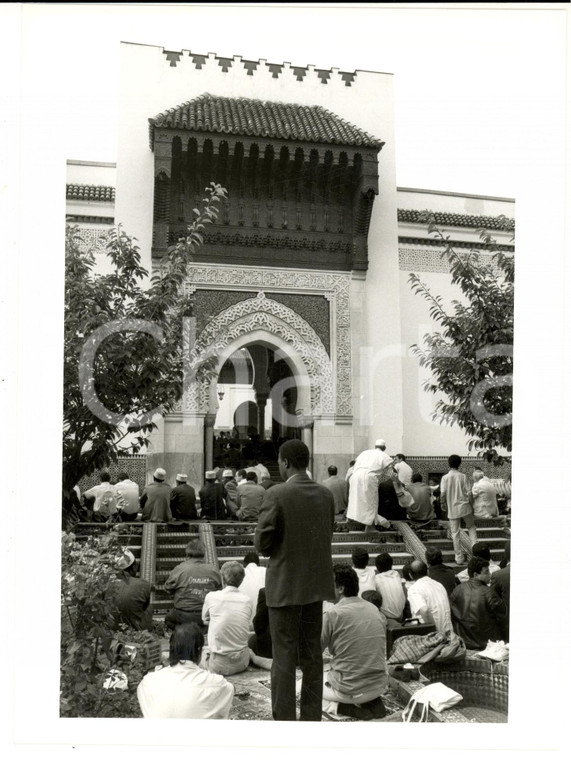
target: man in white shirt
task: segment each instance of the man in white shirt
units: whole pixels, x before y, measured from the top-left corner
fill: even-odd
[[[499,564],[492,560],[489,544],[485,542],[477,542],[472,547],[472,557],[478,557],[489,563],[489,569],[490,577],[501,569]],[[466,568],[456,575],[457,580],[461,583],[463,583],[469,580],[468,569]]]
[[[121,513],[121,520],[124,522],[131,522],[136,520],[139,509],[139,488],[138,484],[131,480],[127,472],[121,472],[119,476],[115,489],[117,496],[117,506]]]
[[[208,649],[203,658],[203,664],[210,672],[229,675],[241,672],[247,668],[249,661],[249,652],[248,641],[250,633],[250,625],[253,615],[253,608],[250,599],[238,589],[244,578],[245,574],[243,565],[235,560],[222,564],[221,573],[224,588],[220,591],[209,592],[205,598],[202,613],[203,623],[208,625]]]
[[[137,695],[144,718],[228,719],[234,694],[234,687],[220,675],[215,675],[199,667],[204,641],[203,635],[195,623],[187,623],[177,626],[171,637],[169,657],[170,666],[146,674],[137,688]]]
[[[266,567],[260,567],[260,562],[259,555],[255,552],[248,552],[244,557],[244,564],[245,576],[239,587],[240,592],[246,595],[249,599],[252,605],[252,622],[254,617],[258,601],[259,590],[265,587]]]
[[[414,582],[408,590],[408,599],[413,617],[420,617],[426,623],[433,623],[438,633],[451,633],[452,626],[449,600],[445,587],[440,583],[428,577],[428,568],[424,562],[416,560],[411,563],[410,568]]]
[[[359,587],[358,596],[362,597],[363,592],[369,590],[376,591],[375,582],[375,568],[368,566],[369,560],[369,553],[364,547],[358,546],[353,549],[351,557],[353,566],[359,581]]]
[[[394,463],[394,468],[397,472],[400,481],[403,485],[408,486],[412,481],[413,470],[408,464],[404,455],[400,453],[395,456]]]
[[[88,490],[84,494],[84,498],[90,501],[93,500],[93,519],[100,522],[106,521],[117,512],[116,501],[116,491],[114,486],[110,482],[110,473],[103,470],[100,474],[100,484]]]
[[[473,506],[474,516],[480,518],[491,518],[499,515],[495,485],[485,476],[483,471],[479,468],[475,468],[472,475],[473,483],[472,488]]]
[[[392,466],[392,460],[386,452],[386,442],[382,439],[378,439],[375,443],[374,448],[364,451],[357,457],[349,483],[349,494],[347,514],[347,518],[366,528],[375,524],[380,524],[384,527],[390,527],[390,522],[381,517],[378,513],[379,500],[378,495],[378,488],[380,480],[388,473],[388,468]]]
[[[406,601],[406,596],[403,587],[403,580],[398,571],[393,569],[393,560],[390,554],[383,552],[378,555],[375,560],[375,564],[378,572],[375,578],[375,589],[381,595],[383,602],[381,609],[387,620],[401,621]]]

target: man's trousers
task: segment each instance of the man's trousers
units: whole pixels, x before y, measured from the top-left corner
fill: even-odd
[[[300,720],[305,721],[322,721],[323,665],[321,643],[322,617],[322,601],[311,603],[312,604],[280,607],[268,607],[273,654],[271,677],[272,711],[274,720],[296,720],[296,664],[298,660],[303,675],[300,702]]]
[[[464,551],[460,540],[461,526],[462,519],[465,521],[466,526],[468,529],[469,538],[472,546],[477,540],[477,533],[473,514],[468,514],[462,518],[454,519],[449,519],[450,529],[454,550],[456,563],[463,564],[465,559]]]

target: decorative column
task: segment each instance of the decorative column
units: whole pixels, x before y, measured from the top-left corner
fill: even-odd
[[[213,466],[214,452],[214,435],[213,431],[216,414],[211,413],[207,413],[204,418],[204,457],[205,470],[212,470]]]
[[[257,406],[257,427],[261,442],[264,440],[265,432],[265,410],[269,394],[270,393],[263,393],[257,392],[255,398]]]
[[[301,430],[302,441],[305,443],[309,450],[309,469],[314,476],[313,470],[313,436],[314,420],[311,415],[306,415],[300,414],[298,418]]]

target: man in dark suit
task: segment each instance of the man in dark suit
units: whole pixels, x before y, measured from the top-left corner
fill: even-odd
[[[323,687],[321,639],[323,600],[335,600],[331,551],[331,543],[334,525],[334,500],[330,490],[308,478],[309,450],[300,440],[289,440],[280,447],[278,461],[281,476],[285,482],[266,491],[254,539],[256,548],[262,555],[270,557],[266,577],[266,594],[273,651],[271,687],[272,693],[272,712],[274,720],[296,720],[296,685],[295,674],[298,657],[303,676],[300,703],[300,719],[306,721],[321,721]]]

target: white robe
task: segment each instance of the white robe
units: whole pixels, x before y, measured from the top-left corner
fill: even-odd
[[[378,486],[387,468],[392,464],[392,460],[387,453],[377,448],[363,451],[357,458],[349,483],[349,497],[347,513],[347,518],[357,521],[366,525],[374,525],[378,511]]]

